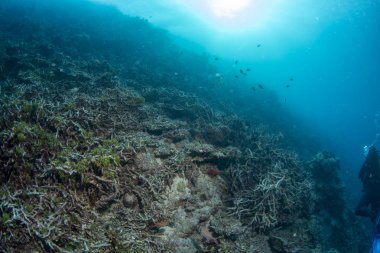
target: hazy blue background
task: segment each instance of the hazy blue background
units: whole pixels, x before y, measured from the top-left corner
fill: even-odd
[[[380,113],[380,48],[380,0],[348,0],[342,1],[334,0],[184,0],[95,0],[116,6],[125,13],[144,17],[154,24],[167,30],[183,44],[199,51],[205,51],[220,59],[214,63],[220,66],[220,73],[226,76],[231,75],[240,67],[248,67],[253,70],[243,83],[261,83],[267,88],[273,89],[285,106],[313,125],[315,134],[322,138],[326,148],[336,153],[342,160],[342,174],[349,185],[355,185],[354,196],[359,185],[356,174],[363,160],[362,147],[372,143],[380,129],[375,123],[377,113]],[[232,65],[238,59],[238,66]],[[287,83],[292,87],[286,88]]]

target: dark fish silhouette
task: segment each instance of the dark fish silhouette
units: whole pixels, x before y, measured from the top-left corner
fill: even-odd
[[[291,85],[287,84],[286,87],[287,88],[291,87]]]
[[[252,70],[249,68],[246,69],[247,73],[248,72]]]
[[[260,84],[257,86],[261,89],[264,89],[264,87]]]
[[[239,76],[237,75],[234,76],[235,78],[239,78]]]
[[[289,78],[290,81],[294,81],[294,78],[290,77],[292,78]]]
[[[261,44],[257,44],[257,47],[261,47]]]
[[[254,92],[256,89],[253,85],[251,88]]]
[[[243,75],[247,75],[242,68],[241,70],[240,68],[240,73]]]
[[[238,61],[236,59],[234,63],[236,66],[238,63]]]
[[[220,59],[217,57],[215,57],[214,60],[217,61]]]

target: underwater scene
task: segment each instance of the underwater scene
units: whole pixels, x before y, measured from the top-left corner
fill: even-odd
[[[380,0],[333,0],[329,1],[275,0],[0,0],[0,253],[77,252],[122,253],[355,253],[380,252],[380,160],[377,150],[380,146]]]

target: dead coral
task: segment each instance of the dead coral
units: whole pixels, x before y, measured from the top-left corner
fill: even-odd
[[[199,232],[202,236],[206,244],[218,244],[218,240],[213,236],[212,232],[211,232],[209,227],[208,224],[200,224],[199,227]]]
[[[333,154],[329,152],[319,152],[306,164],[311,172],[313,180],[312,189],[313,187],[313,201],[314,205],[312,210],[313,218],[310,228],[314,235],[320,243],[320,247],[323,251],[332,250],[336,250],[340,252],[356,252],[360,249],[366,252],[369,246],[365,243],[370,241],[370,231],[354,214],[346,205],[343,185],[339,177],[340,163],[339,159]],[[343,227],[347,229],[340,229]]]
[[[243,160],[236,166],[230,166],[228,170],[228,181],[231,188],[231,200],[232,205],[230,208],[231,215],[235,215],[244,222],[246,226],[260,230],[267,230],[279,224],[292,223],[298,216],[309,212],[307,203],[310,198],[310,192],[311,186],[308,175],[303,171],[300,163],[295,155],[287,151],[278,148],[276,143],[277,137],[269,135],[264,135],[258,130],[254,133],[256,140],[252,149],[248,148],[242,158]]]
[[[101,23],[94,22],[94,16],[68,18],[64,15],[36,15],[31,19],[28,14],[11,17],[0,5],[0,36],[4,39],[0,45],[0,178],[2,185],[0,191],[0,249],[7,251],[21,252],[25,249],[50,252],[234,252],[270,252],[267,235],[256,233],[264,231],[272,238],[279,238],[283,241],[278,250],[297,251],[303,242],[307,253],[310,236],[306,230],[312,227],[305,221],[296,220],[308,211],[307,204],[310,190],[309,177],[294,154],[278,147],[280,135],[267,135],[265,128],[251,127],[230,112],[230,105],[219,100],[221,93],[215,91],[214,69],[208,64],[208,56],[195,56],[173,46],[161,31],[151,28],[147,22],[111,13],[115,19],[101,18],[105,14],[95,14]],[[295,234],[306,233],[304,237],[290,234],[290,228]],[[203,100],[195,94],[202,94]]]
[[[33,58],[27,56],[23,61],[29,63],[28,70],[20,73],[17,78],[1,86],[0,103],[2,109],[0,115],[1,137],[0,177],[2,184],[1,192],[0,214],[3,219],[0,229],[1,235],[0,246],[6,250],[16,250],[23,247],[38,248],[48,251],[66,252],[81,249],[97,252],[113,248],[137,251],[153,249],[158,253],[164,247],[144,230],[155,216],[159,217],[159,210],[153,210],[151,205],[157,198],[164,181],[171,177],[166,170],[162,170],[158,178],[139,166],[138,154],[144,146],[148,146],[144,137],[128,137],[125,133],[144,130],[140,122],[144,114],[143,104],[144,100],[138,92],[123,86],[115,79],[108,74],[80,70],[83,62],[71,60],[62,56],[68,67],[65,75],[60,75],[58,84],[54,75],[42,74],[41,65],[45,68],[61,68],[59,61],[53,65],[48,59],[40,59],[38,66]],[[128,212],[127,216],[116,215],[118,222],[107,215],[115,212],[114,208]],[[82,73],[87,78],[80,78],[78,73]],[[94,87],[90,91],[82,87]],[[121,227],[130,227],[126,232]],[[131,233],[135,239],[129,240]],[[106,233],[99,233],[99,228]]]

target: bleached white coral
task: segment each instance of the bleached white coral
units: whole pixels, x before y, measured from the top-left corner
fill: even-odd
[[[177,175],[173,180],[173,182],[167,190],[165,195],[167,200],[171,202],[176,202],[176,201],[189,198],[191,194],[190,195],[189,183],[187,179],[179,176]]]

